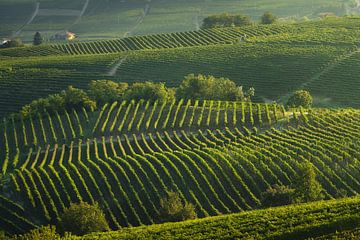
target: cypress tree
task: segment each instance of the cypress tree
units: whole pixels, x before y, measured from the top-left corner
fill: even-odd
[[[41,45],[43,43],[43,39],[40,33],[41,32],[36,32],[34,36],[33,45],[38,46],[36,45]]]

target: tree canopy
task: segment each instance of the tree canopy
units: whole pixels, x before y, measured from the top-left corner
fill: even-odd
[[[33,43],[33,45],[38,46],[36,45],[41,45],[43,42],[43,38],[40,32],[36,32],[34,36]]]
[[[94,232],[102,232],[110,230],[109,226],[107,222],[104,214],[100,208],[98,204],[92,205],[82,202],[78,204],[71,204],[69,208],[65,209],[65,210],[59,222],[59,228],[61,232],[69,232],[80,236]]]
[[[290,107],[303,107],[307,108],[311,107],[312,103],[313,103],[313,99],[311,95],[308,91],[302,90],[298,91],[296,91],[289,99],[287,103],[287,106]]]
[[[118,83],[113,81],[107,80],[94,80],[90,82],[88,89],[89,96],[100,104],[104,104],[110,102],[118,101],[121,100],[125,92],[128,88],[129,87],[127,83]]]
[[[151,100],[149,101],[154,102],[157,100],[160,102],[173,100],[175,97],[175,92],[171,89],[167,88],[164,83],[143,82],[145,83],[136,83],[132,84],[124,94],[123,100],[129,100],[127,101],[133,100],[137,100],[137,101],[142,99],[147,100]]]
[[[277,18],[275,15],[269,12],[265,12],[262,16],[261,21],[262,24],[271,24],[276,22]]]
[[[244,26],[252,24],[250,17],[241,15],[237,15],[233,14],[223,13],[223,14],[207,16],[203,21],[202,29],[203,28],[209,28],[228,27],[235,27]]]
[[[223,100],[232,101],[241,100],[245,100],[245,96],[243,91],[242,86],[238,86],[232,81],[226,78],[217,78],[213,76],[199,75],[190,74],[183,80],[176,92],[178,98],[188,99],[207,100]]]

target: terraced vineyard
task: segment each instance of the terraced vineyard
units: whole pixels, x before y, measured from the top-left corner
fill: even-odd
[[[109,40],[105,41],[72,43],[64,45],[53,45],[52,47],[68,54],[99,54],[119,52],[135,50],[174,48],[213,45],[220,44],[231,44],[243,41],[246,37],[263,36],[277,34],[283,32],[296,31],[296,29],[286,26],[287,25],[281,26],[282,25],[274,27],[264,26],[237,28],[224,28],[203,30],[187,32],[162,34],[141,36],[132,37],[116,40]]]
[[[310,204],[253,211],[244,213],[209,218],[178,223],[172,223],[120,230],[121,231],[98,234],[90,234],[80,239],[132,239],[143,238],[150,239],[154,238],[159,239],[168,239],[169,235],[174,239],[183,239],[184,236],[194,239],[288,239],[339,239],[354,240],[358,239],[359,233],[359,218],[356,216],[358,212],[354,209],[359,209],[359,197],[354,198],[325,202],[318,202]],[[209,229],[205,233],[202,229]],[[355,227],[357,227],[353,230],[346,230]],[[271,226],[267,223],[271,221]]]
[[[149,133],[103,137],[85,140],[73,140],[68,144],[52,144],[42,148],[32,147],[18,155],[8,147],[2,166],[12,166],[12,170],[7,173],[8,179],[2,193],[14,200],[21,199],[28,215],[41,219],[42,223],[55,222],[64,208],[71,202],[86,201],[92,203],[96,201],[100,203],[112,228],[117,229],[122,226],[134,226],[157,222],[159,214],[159,199],[170,190],[179,192],[182,198],[194,204],[200,217],[237,212],[256,208],[260,206],[261,193],[273,184],[290,185],[302,162],[309,161],[314,165],[319,180],[325,191],[326,198],[331,199],[344,192],[350,196],[358,194],[360,190],[358,157],[360,145],[357,140],[360,134],[359,111],[345,110],[304,115],[294,118],[287,130],[270,129],[258,134],[246,127],[217,128],[216,125],[211,128],[188,132],[180,129],[168,130],[161,133]],[[0,221],[15,225],[14,220],[10,217]],[[10,228],[9,232],[19,230]]]
[[[330,20],[313,23],[296,24],[220,29],[124,38],[125,39],[63,45],[47,46],[0,50],[0,115],[4,116],[9,113],[14,112],[33,100],[65,89],[69,84],[83,89],[91,80],[106,79],[129,82],[149,80],[165,82],[169,86],[177,86],[184,76],[190,73],[200,73],[229,78],[246,88],[253,86],[256,90],[256,101],[272,101],[282,99],[293,91],[307,87],[314,95],[316,103],[320,106],[327,106],[323,102],[331,98],[330,105],[344,107],[359,107],[359,101],[350,101],[358,96],[358,46],[359,30],[355,27],[360,18],[343,18],[338,20],[339,27],[332,26]],[[320,86],[341,86],[345,81],[347,88],[338,88],[334,97],[331,87],[324,88]],[[348,67],[348,71],[337,71],[344,67]],[[355,91],[351,94],[347,94],[350,88]],[[275,90],[268,92],[269,87]]]

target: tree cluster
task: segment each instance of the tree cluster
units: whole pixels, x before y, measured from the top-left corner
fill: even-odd
[[[231,14],[227,13],[222,13],[224,14],[213,15],[206,17],[203,21],[202,28],[205,29],[209,28],[230,27],[238,27],[242,26],[251,25],[252,23],[251,19],[247,16]]]
[[[302,107],[307,108],[311,107],[312,103],[313,103],[313,99],[311,95],[308,91],[302,90],[298,90],[300,91],[297,91],[289,98],[287,103],[287,107],[292,108]]]
[[[189,99],[204,100],[213,100],[236,101],[248,101],[254,94],[254,89],[250,88],[245,94],[242,87],[243,86],[237,86],[234,82],[229,79],[225,78],[217,78],[213,76],[197,75],[191,74],[185,77],[185,78],[177,89],[176,94],[177,98]]]
[[[320,200],[324,199],[323,190],[321,184],[317,180],[315,171],[313,166],[310,162],[306,162],[301,165],[299,170],[299,174],[294,181],[291,187],[287,186],[274,185],[266,190],[262,195],[262,203],[263,207],[273,207],[291,204],[296,203],[303,203]]]
[[[161,205],[160,214],[160,222],[177,222],[186,220],[195,219],[197,216],[195,211],[195,207],[190,203],[183,203],[178,193],[173,192],[169,192],[166,197],[160,200],[160,207]]]
[[[86,90],[80,89],[70,86],[65,90],[57,94],[51,94],[45,98],[41,98],[33,101],[30,104],[23,106],[20,112],[21,117],[25,118],[48,112],[49,113],[60,112],[73,109],[81,110],[83,108],[94,111],[99,106],[103,105],[106,103],[125,100],[129,101],[134,100],[144,100],[152,102],[158,101],[159,102],[171,101],[177,98],[200,100],[214,100],[237,101],[235,100],[249,101],[254,94],[254,89],[250,88],[247,92],[244,93],[241,86],[237,86],[233,81],[225,78],[216,78],[212,76],[196,75],[192,74],[185,77],[178,89],[167,88],[164,83],[142,82],[134,83],[130,85],[126,83],[119,83],[108,80],[94,80],[90,82]]]

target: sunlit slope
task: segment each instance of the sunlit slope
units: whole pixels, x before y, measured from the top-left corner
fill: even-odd
[[[256,91],[255,101],[269,101],[280,100],[284,102],[293,91],[300,89],[308,89],[315,96],[315,106],[359,107],[359,65],[358,42],[360,30],[357,28],[360,18],[349,18],[329,19],[322,21],[291,25],[255,26],[250,27],[151,35],[140,37],[130,37],[116,40],[33,47],[0,50],[0,115],[18,111],[20,107],[40,97],[63,90],[69,85],[85,88],[89,81],[97,79],[109,79],[128,82],[145,81],[165,82],[169,86],[178,86],[184,76],[190,73],[211,74],[220,77],[228,77],[246,88],[253,86]]]
[[[359,10],[353,11],[343,3],[335,0],[315,0],[310,3],[306,0],[281,1],[270,0],[246,0],[242,1],[228,0],[219,2],[215,1],[189,0],[185,1],[137,0],[118,1],[80,0],[71,1],[67,0],[54,1],[48,0],[37,1],[33,0],[4,0],[0,3],[1,19],[0,37],[19,36],[30,42],[35,31],[42,31],[46,39],[50,39],[55,33],[69,30],[77,33],[80,41],[92,39],[116,38],[131,35],[143,35],[152,33],[197,30],[201,24],[202,19],[208,15],[225,12],[247,14],[257,21],[265,11],[270,11],[287,20],[304,18],[318,18],[320,13],[331,12],[341,16],[346,14],[355,13]]]
[[[360,134],[359,111],[351,110],[314,112],[307,115],[303,114],[292,120],[289,129],[270,129],[254,135],[253,129],[232,127],[230,121],[227,128],[220,126],[211,129],[191,132],[181,131],[165,131],[160,134],[152,133],[93,138],[88,140],[74,139],[68,144],[51,144],[41,148],[34,145],[16,150],[16,145],[2,145],[6,154],[1,163],[2,171],[9,166],[5,176],[6,182],[1,194],[22,206],[26,213],[21,213],[21,207],[16,207],[19,216],[39,224],[54,223],[66,206],[73,202],[86,201],[92,203],[97,201],[101,205],[112,228],[117,229],[122,226],[135,226],[157,222],[159,215],[159,199],[169,191],[179,192],[180,196],[195,205],[199,217],[211,216],[259,208],[261,193],[273,184],[286,185],[292,184],[302,163],[309,161],[313,164],[318,180],[324,189],[324,194],[327,199],[345,195],[352,196],[359,193],[360,187],[358,154],[360,146],[358,140]],[[15,219],[11,210],[9,215],[2,215],[1,226],[17,225],[20,218]],[[4,135],[5,140],[12,134],[21,134],[8,123],[8,134]],[[19,232],[19,228],[2,228],[8,232]],[[277,120],[272,120],[275,125]]]
[[[338,239],[355,240],[359,238],[359,197],[332,201],[317,202],[306,204],[262,210],[253,211],[244,213],[227,215],[177,223],[171,223],[142,227],[125,229],[115,232],[92,234],[86,236],[81,239],[170,239],[205,239],[301,239]]]

